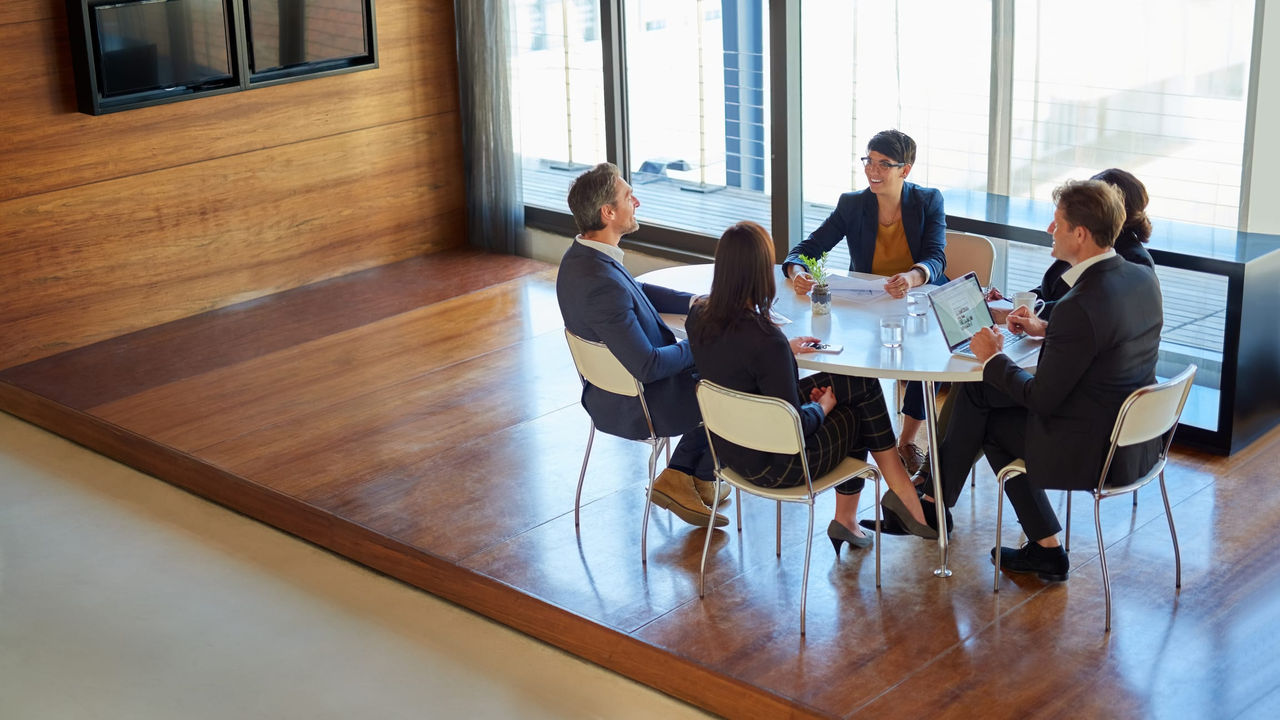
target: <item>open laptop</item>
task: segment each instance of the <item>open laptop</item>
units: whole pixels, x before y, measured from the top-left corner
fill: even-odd
[[[930,292],[928,297],[945,339],[952,354],[970,358],[976,358],[969,348],[970,339],[981,327],[992,327],[995,323],[984,297],[984,293],[975,273],[970,272]],[[1011,333],[1004,325],[995,329],[1004,336],[1003,352],[1014,360],[1019,360],[1036,351],[1041,345],[1041,340]]]

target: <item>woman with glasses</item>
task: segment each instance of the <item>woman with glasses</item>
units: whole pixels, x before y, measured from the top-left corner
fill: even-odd
[[[945,218],[942,195],[939,191],[906,182],[916,156],[916,143],[907,135],[897,130],[885,130],[873,136],[867,146],[867,156],[862,159],[869,186],[866,190],[844,193],[831,214],[809,237],[794,247],[783,262],[783,271],[797,294],[808,293],[815,283],[800,259],[802,255],[816,259],[843,240],[848,244],[851,271],[887,276],[884,288],[892,297],[901,298],[914,286],[945,283]],[[922,385],[918,382],[907,383],[903,407],[904,421],[898,449],[911,474],[917,472],[925,457],[915,443],[915,437],[925,417]]]
[[[685,324],[696,367],[703,378],[735,390],[779,398],[798,409],[805,437],[806,460],[814,478],[830,471],[846,457],[864,458],[869,449],[889,487],[882,504],[887,516],[910,533],[931,539],[938,535],[927,525],[921,506],[897,451],[892,424],[879,383],[876,379],[820,373],[799,380],[795,355],[815,351],[806,345],[819,339],[811,336],[789,339],[772,321],[769,313],[776,296],[773,243],[768,233],[757,223],[742,221],[727,229],[717,244],[711,294],[694,300]],[[765,487],[790,487],[804,484],[805,478],[799,456],[760,452],[718,440],[714,448],[719,462],[730,467],[755,484]],[[873,541],[857,524],[858,501],[865,481],[859,478],[838,485],[835,515],[827,530],[837,555],[843,542],[855,548],[869,547]]]

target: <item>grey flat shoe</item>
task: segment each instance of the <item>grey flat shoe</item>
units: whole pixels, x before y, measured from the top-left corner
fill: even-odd
[[[898,520],[902,527],[913,535],[930,540],[936,540],[938,536],[937,531],[926,524],[915,521],[898,496],[891,489],[881,498],[881,505],[885,512],[891,514]]]
[[[874,541],[870,535],[857,535],[837,521],[833,519],[827,529],[827,534],[833,545],[837,556],[839,555],[842,543],[847,543],[853,548],[863,549],[871,547]]]

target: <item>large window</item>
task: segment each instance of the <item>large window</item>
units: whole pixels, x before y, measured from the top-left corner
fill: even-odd
[[[1237,226],[1252,34],[1254,1],[1080,0],[1073,2],[1020,2],[1016,4],[1011,158],[1009,195],[1046,199],[1054,186],[1069,178],[1083,179],[1106,167],[1124,167],[1143,180],[1151,196],[1150,213],[1161,218],[1226,227]]]
[[[567,212],[565,201],[568,185],[582,170],[606,159],[603,68],[599,8],[597,0],[512,0],[514,37],[511,46],[513,101],[516,133],[513,141],[522,163],[524,194],[528,203]]]

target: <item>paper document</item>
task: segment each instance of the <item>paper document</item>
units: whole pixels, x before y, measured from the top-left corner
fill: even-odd
[[[777,326],[788,324],[792,322],[790,319],[771,309],[770,312],[770,318],[773,324]]]
[[[864,298],[869,299],[878,295],[885,294],[884,287],[884,278],[867,279],[833,274],[828,276],[828,286],[833,295],[844,297]]]

